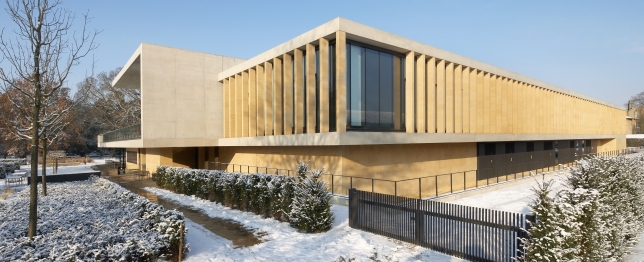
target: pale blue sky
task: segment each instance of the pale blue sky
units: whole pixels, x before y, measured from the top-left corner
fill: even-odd
[[[77,12],[89,11],[94,18],[91,27],[104,30],[97,40],[101,45],[94,53],[97,73],[123,66],[141,42],[145,42],[191,50],[243,58],[250,58],[332,19],[339,16],[483,62],[619,105],[623,105],[629,97],[644,90],[644,1],[346,1],[298,1],[66,1],[63,5]],[[68,82],[74,86],[90,70],[87,62],[75,69]],[[12,27],[4,11],[0,16],[0,27]]]

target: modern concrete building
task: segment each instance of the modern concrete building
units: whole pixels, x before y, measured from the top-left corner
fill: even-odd
[[[526,171],[570,162],[584,154],[616,151],[626,148],[627,121],[625,109],[597,99],[341,18],[337,18],[246,61],[233,58],[142,44],[114,81],[113,85],[124,85],[141,90],[142,110],[140,130],[134,130],[136,139],[118,141],[118,131],[105,135],[99,146],[127,148],[130,167],[154,171],[158,164],[207,168],[209,161],[254,166],[294,169],[294,157],[309,160],[314,167],[323,167],[336,176],[327,178],[335,191],[344,194],[349,187],[367,187],[380,192],[425,197],[490,182],[508,179]]]

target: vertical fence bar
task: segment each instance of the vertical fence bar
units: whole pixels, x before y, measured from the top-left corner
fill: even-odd
[[[395,192],[394,196],[397,196],[397,181],[395,181],[394,184],[394,194]]]
[[[419,199],[422,199],[422,191],[421,182],[421,178],[418,178],[418,185],[419,195]]]

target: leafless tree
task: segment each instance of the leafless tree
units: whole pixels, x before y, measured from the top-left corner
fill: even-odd
[[[78,86],[79,92],[87,94],[87,99],[83,99],[86,103],[91,104],[91,114],[95,123],[101,130],[108,131],[140,123],[141,106],[139,89],[132,89],[116,86],[112,86],[112,82],[120,71],[120,67],[116,69],[108,72],[101,72],[96,76],[86,77]]]
[[[20,130],[20,134],[31,140],[31,175],[28,235],[31,239],[36,235],[37,219],[37,196],[38,143],[47,124],[41,111],[44,102],[63,86],[73,67],[78,65],[90,52],[99,46],[94,40],[100,31],[90,30],[86,27],[91,20],[88,14],[83,14],[77,32],[75,25],[76,14],[64,8],[60,0],[6,0],[7,8],[5,9],[10,18],[15,24],[16,28],[12,30],[12,36],[8,35],[4,27],[0,35],[0,51],[9,66],[5,68],[0,68],[0,80],[3,91],[14,90],[29,101],[29,108],[21,108],[20,113],[32,123],[29,127]],[[20,81],[28,82],[26,86],[16,85]],[[12,102],[14,106],[21,106],[16,103]],[[17,100],[12,96],[11,101]]]

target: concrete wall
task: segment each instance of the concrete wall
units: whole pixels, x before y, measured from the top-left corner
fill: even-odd
[[[239,59],[148,44],[142,44],[141,57],[141,91],[142,109],[141,116],[142,120],[141,127],[143,147],[187,147],[191,146],[216,145],[218,138],[223,137],[222,119],[223,115],[222,85],[216,78],[218,73],[224,69],[243,61]]]
[[[333,177],[329,175],[322,177],[329,185],[333,185],[333,191],[343,193],[351,187],[371,190],[372,185],[378,192],[418,197],[420,185],[424,197],[434,195],[438,186],[439,193],[449,192],[450,188],[463,188],[467,182],[467,188],[475,186],[475,170],[477,166],[476,159],[476,143],[455,143],[447,144],[385,145],[353,146],[282,147],[220,147],[220,161],[234,164],[295,170],[297,158],[310,163],[311,168],[325,168],[328,174],[337,175]],[[454,178],[450,180],[449,176],[434,176],[455,173]],[[373,184],[369,178],[378,179]],[[349,175],[355,178],[344,177]]]

